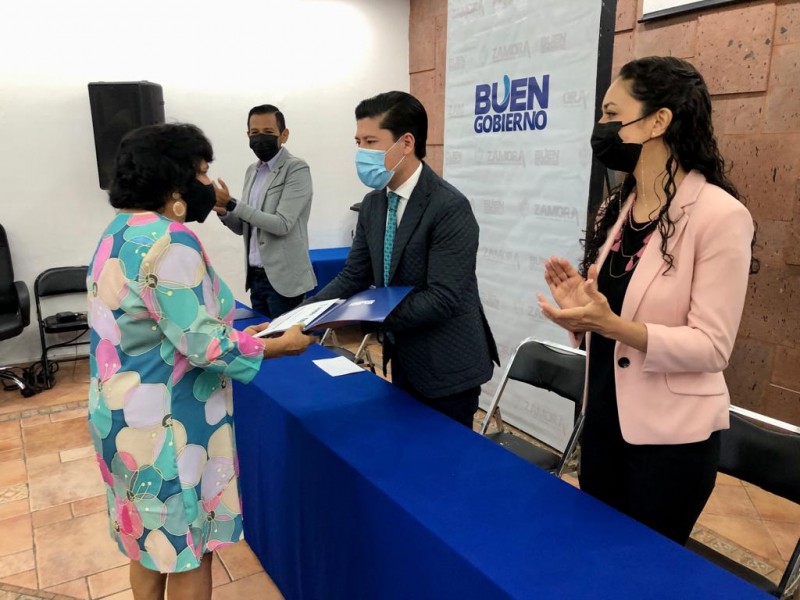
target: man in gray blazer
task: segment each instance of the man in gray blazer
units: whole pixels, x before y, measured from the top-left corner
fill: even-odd
[[[472,428],[482,384],[491,378],[495,362],[499,364],[496,346],[480,301],[475,270],[480,230],[468,200],[422,161],[426,154],[427,115],[421,102],[406,92],[388,92],[363,101],[356,109],[357,173],[364,184],[375,189],[363,199],[353,244],[343,271],[310,301],[350,296],[371,286],[413,286],[413,290],[385,321],[384,359],[392,362],[392,382],[429,406]]]
[[[250,291],[251,303],[254,310],[272,319],[302,303],[305,293],[316,286],[316,280],[309,256],[309,242],[307,226],[312,202],[312,184],[309,167],[305,161],[290,154],[284,146],[289,136],[284,116],[276,106],[266,104],[252,108],[248,115],[248,134],[250,146],[259,160],[248,167],[241,202],[232,198],[224,181],[220,179],[216,186],[217,202],[215,209],[224,224],[235,233],[244,237],[246,268],[246,288]]]

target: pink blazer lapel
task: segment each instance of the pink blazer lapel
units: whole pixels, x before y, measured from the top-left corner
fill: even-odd
[[[625,319],[633,320],[646,291],[660,271],[664,263],[661,253],[661,234],[657,229],[655,234],[645,250],[632,276],[625,295],[620,316]],[[702,174],[693,170],[682,181],[669,208],[669,215],[675,227],[673,234],[669,238],[666,251],[671,254],[682,235],[689,220],[684,209],[695,202],[706,180]]]

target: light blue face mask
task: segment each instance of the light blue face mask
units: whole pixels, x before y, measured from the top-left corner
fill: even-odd
[[[387,151],[358,148],[355,157],[355,163],[358,176],[362,183],[367,186],[376,190],[383,189],[389,182],[394,175],[396,168],[404,161],[405,156],[396,164],[392,170],[386,169],[385,164],[385,159],[386,153],[394,147],[400,140],[398,139]]]

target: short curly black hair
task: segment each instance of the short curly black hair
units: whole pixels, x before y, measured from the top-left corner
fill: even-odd
[[[197,126],[185,124],[161,124],[142,127],[129,132],[121,141],[115,164],[115,169],[109,192],[109,202],[115,209],[136,209],[156,211],[163,208],[171,192],[184,190],[195,177],[199,163],[204,160],[210,163],[213,159],[213,150],[209,141]]]

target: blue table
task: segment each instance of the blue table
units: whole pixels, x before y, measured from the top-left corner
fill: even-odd
[[[310,362],[333,354],[315,345],[303,356],[266,361],[251,386],[235,384],[235,415],[240,464],[246,539],[287,599],[423,599],[578,598],[749,599],[769,597],[717,567],[419,403],[381,379],[366,372],[332,379]]]
[[[317,281],[317,286],[306,295],[311,296],[315,294],[336,277],[343,268],[350,249],[350,247],[341,247],[337,248],[313,249],[309,252],[311,262]]]

